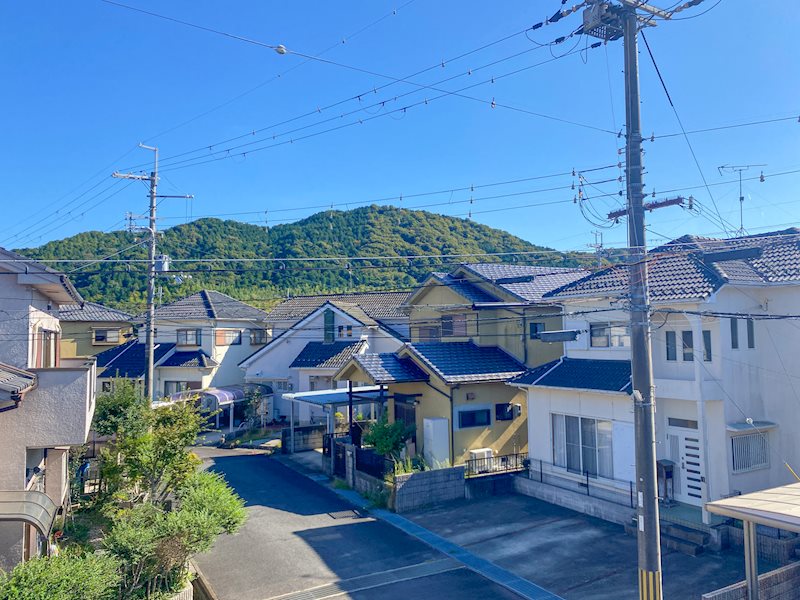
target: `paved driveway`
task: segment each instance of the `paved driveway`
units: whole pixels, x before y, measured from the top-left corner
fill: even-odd
[[[626,535],[621,526],[590,517],[525,496],[509,495],[452,504],[405,515],[415,522],[480,556],[569,600],[624,600],[637,598],[636,578],[637,554],[635,538]],[[733,550],[722,553],[707,553],[692,557],[673,551],[667,551],[663,556],[664,597],[684,600],[700,598],[702,594],[744,579],[743,557],[740,551]]]
[[[197,451],[213,471],[221,472],[247,503],[248,521],[237,535],[220,537],[210,552],[199,556],[196,561],[221,600],[264,600],[272,598],[351,598],[359,600],[426,599],[517,599],[516,595],[496,585],[384,522],[354,514],[350,505],[329,490],[264,455],[247,451],[204,448]]]

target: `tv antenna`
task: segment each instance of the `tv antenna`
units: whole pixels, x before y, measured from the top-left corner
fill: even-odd
[[[750,168],[763,167],[767,164],[749,164],[747,165],[723,165],[718,167],[718,171],[721,176],[724,173],[738,173],[739,183],[740,222],[740,229],[737,231],[738,235],[744,235],[746,232],[743,223],[743,207],[744,199],[742,185],[742,172],[749,170]],[[763,182],[764,178],[762,169],[761,174],[761,181]]]

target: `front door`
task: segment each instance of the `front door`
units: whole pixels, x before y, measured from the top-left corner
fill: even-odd
[[[670,459],[676,463],[676,471],[673,486],[673,491],[675,499],[681,502],[698,506],[702,506],[705,489],[705,474],[703,469],[702,446],[698,430],[670,427],[668,431],[668,443],[670,451]]]

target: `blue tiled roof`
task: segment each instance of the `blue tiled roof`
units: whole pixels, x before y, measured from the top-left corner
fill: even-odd
[[[315,368],[338,369],[344,366],[353,356],[359,352],[364,345],[364,341],[348,342],[337,341],[332,343],[313,341],[308,342],[291,364],[289,368]]]
[[[516,384],[617,392],[631,392],[631,361],[620,360],[576,359],[565,357],[564,358],[536,367],[513,379],[509,383]]]
[[[373,353],[354,356],[355,360],[358,364],[372,379],[375,384],[382,384],[427,381],[428,377],[410,358],[401,358],[393,353],[385,353],[377,354]]]
[[[145,345],[137,340],[132,340],[126,343],[104,351],[97,355],[97,367],[105,369],[100,377],[119,377],[136,379],[143,377],[146,369],[145,350]],[[174,348],[175,344],[169,343],[157,343],[154,350],[154,359],[156,363]]]
[[[463,383],[497,381],[505,381],[522,373],[526,370],[525,366],[499,348],[478,346],[471,342],[433,342],[429,343],[415,343],[406,345],[416,357],[447,383]]]
[[[203,351],[198,349],[191,351],[176,351],[162,361],[157,363],[157,367],[182,367],[209,368],[217,366],[219,364]]]

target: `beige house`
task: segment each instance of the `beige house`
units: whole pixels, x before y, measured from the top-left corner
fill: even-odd
[[[60,307],[58,315],[62,330],[61,343],[61,356],[65,358],[73,358],[94,356],[108,349],[125,343],[133,338],[133,315],[93,302],[86,302],[82,304],[69,304]]]
[[[70,447],[85,444],[95,407],[95,368],[93,359],[63,358],[60,353],[61,324],[57,315],[59,305],[81,303],[82,298],[65,276],[15,253],[0,249],[0,272],[8,276],[0,278],[0,307],[4,313],[15,317],[0,320],[0,392],[0,569],[8,570],[22,560],[48,553],[51,530],[57,514],[61,511],[68,493],[68,454]]]

